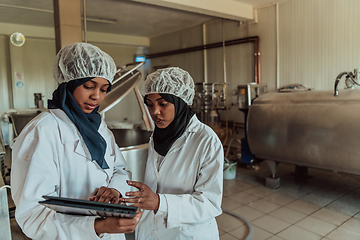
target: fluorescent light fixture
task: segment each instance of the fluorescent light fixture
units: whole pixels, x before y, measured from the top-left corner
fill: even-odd
[[[135,62],[142,62],[146,61],[146,56],[144,55],[135,55]]]
[[[117,20],[113,19],[102,18],[90,17],[86,16],[86,21],[97,22],[102,23],[113,24],[117,24]],[[83,16],[82,19],[84,19]]]

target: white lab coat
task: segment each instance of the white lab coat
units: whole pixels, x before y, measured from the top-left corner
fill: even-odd
[[[13,145],[12,154],[11,182],[12,194],[16,207],[15,218],[19,225],[27,236],[34,239],[57,240],[99,239],[94,230],[94,216],[79,216],[62,214],[37,203],[43,199],[42,195],[49,195],[87,200],[95,189],[104,186],[117,189],[123,195],[131,188],[126,184],[129,174],[125,169],[125,161],[118,147],[115,142],[114,137],[103,120],[98,130],[107,143],[105,159],[110,169],[102,169],[96,162],[91,160],[91,155],[75,125],[61,109],[53,109],[42,113],[30,122],[22,131]],[[125,239],[124,234],[105,234],[104,239]]]
[[[159,156],[154,149],[153,138],[150,139],[148,158],[146,167],[144,183],[150,187],[152,191],[159,194],[160,198],[160,204],[159,209],[155,215],[153,211],[145,210],[143,215],[136,229],[135,237],[139,240],[177,240],[188,239],[197,240],[201,239],[208,240],[212,240],[219,239],[218,229],[215,217],[222,213],[221,206],[223,182],[223,167],[224,155],[222,145],[217,136],[210,127],[200,122],[195,114],[190,121],[183,135],[175,141],[160,165],[159,170],[157,164]]]

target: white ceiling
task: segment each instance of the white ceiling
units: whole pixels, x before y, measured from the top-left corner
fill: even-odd
[[[87,31],[110,33],[146,37],[152,37],[179,30],[204,23],[217,18],[215,17],[152,5],[126,0],[86,0],[86,16],[93,18],[115,19],[118,23],[114,24],[110,24],[87,21]],[[0,0],[0,22],[47,27],[53,27],[53,0]],[[232,0],[239,2],[255,6],[271,2],[274,0]]]

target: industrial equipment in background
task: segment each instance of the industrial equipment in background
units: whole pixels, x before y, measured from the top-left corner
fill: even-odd
[[[301,84],[291,84],[286,86],[285,86],[278,89],[278,92],[295,92],[306,91],[310,91],[313,89],[309,88],[308,88]]]
[[[360,127],[358,123],[360,118],[360,91],[347,83],[344,90],[337,90],[338,84],[342,76],[347,76],[347,80],[354,85],[358,85],[359,71],[355,69],[355,73],[343,72],[336,77],[334,91],[294,91],[289,93],[273,92],[260,96],[254,100],[248,112],[247,135],[250,148],[255,159],[267,160],[273,176],[266,179],[266,186],[276,188],[281,185],[275,175],[278,164],[282,162],[296,165],[294,172],[306,177],[308,167],[316,168],[349,174],[360,175],[360,137]]]
[[[42,93],[34,93],[34,101],[36,108],[44,108],[44,103],[42,99],[43,97]]]
[[[221,127],[219,110],[228,111],[227,106],[227,89],[225,83],[195,83],[195,94],[192,109],[196,114],[199,120],[208,125],[212,128],[219,137],[221,139],[226,141],[228,134],[228,128],[225,129]]]
[[[249,109],[252,104],[253,101],[260,96],[266,93],[267,93],[267,84],[261,84],[253,82],[243,85],[238,85],[237,89],[237,93],[238,109],[244,113],[245,133],[245,137],[241,139],[241,162],[245,164],[252,164],[253,162],[253,155],[249,147],[248,141],[247,124],[247,118]]]
[[[229,109],[228,105],[227,88],[226,83],[195,83],[195,93],[194,102],[192,108],[199,120],[211,127],[222,142],[225,154],[224,159],[224,179],[234,179],[236,175],[237,162],[241,159],[239,139],[234,136],[235,130],[231,131],[228,126],[229,124],[229,118],[228,113]],[[225,111],[226,115],[225,121],[223,121],[220,117],[219,111]],[[237,148],[232,146],[234,139],[237,144]],[[225,122],[225,128],[221,123]]]
[[[345,85],[346,85],[345,89],[349,88],[354,89],[356,84],[357,85],[360,86],[360,69],[354,69],[354,73],[350,72],[341,72],[336,78],[334,86],[334,96],[335,96],[339,95],[338,90],[338,84],[343,76],[346,76]]]

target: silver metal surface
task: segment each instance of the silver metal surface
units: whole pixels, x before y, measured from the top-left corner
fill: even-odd
[[[304,166],[330,170],[359,175],[360,171],[360,90],[354,89],[341,90],[339,96],[334,97],[333,91],[317,91],[282,93],[267,93],[254,100],[252,105],[249,110],[247,128],[249,145],[252,152],[257,158],[289,163]]]
[[[152,132],[136,129],[111,129],[114,135],[115,140],[121,151],[125,159],[127,165],[127,169],[132,173],[132,180],[139,181],[143,182],[148,153],[148,149],[150,136]]]
[[[112,83],[112,88],[110,92],[106,94],[106,96],[102,102],[100,106],[98,111],[100,114],[108,111],[123,99],[129,92],[135,88],[141,77],[141,73],[137,69],[144,63],[143,62],[139,63],[133,64],[128,64],[125,68],[119,69],[117,73],[119,75]],[[126,67],[134,65],[136,66],[129,70],[127,70]]]
[[[12,147],[13,141],[20,133],[25,126],[29,122],[43,111],[48,110],[44,108],[30,108],[28,109],[9,109],[2,114],[1,119],[1,123],[0,127],[1,133],[3,139],[4,145],[5,146],[10,145],[8,146]]]
[[[251,105],[253,100],[263,94],[267,93],[267,84],[260,84],[253,82],[252,82],[245,85],[238,85],[237,89],[238,89],[237,95],[238,107],[241,110],[249,109]]]

